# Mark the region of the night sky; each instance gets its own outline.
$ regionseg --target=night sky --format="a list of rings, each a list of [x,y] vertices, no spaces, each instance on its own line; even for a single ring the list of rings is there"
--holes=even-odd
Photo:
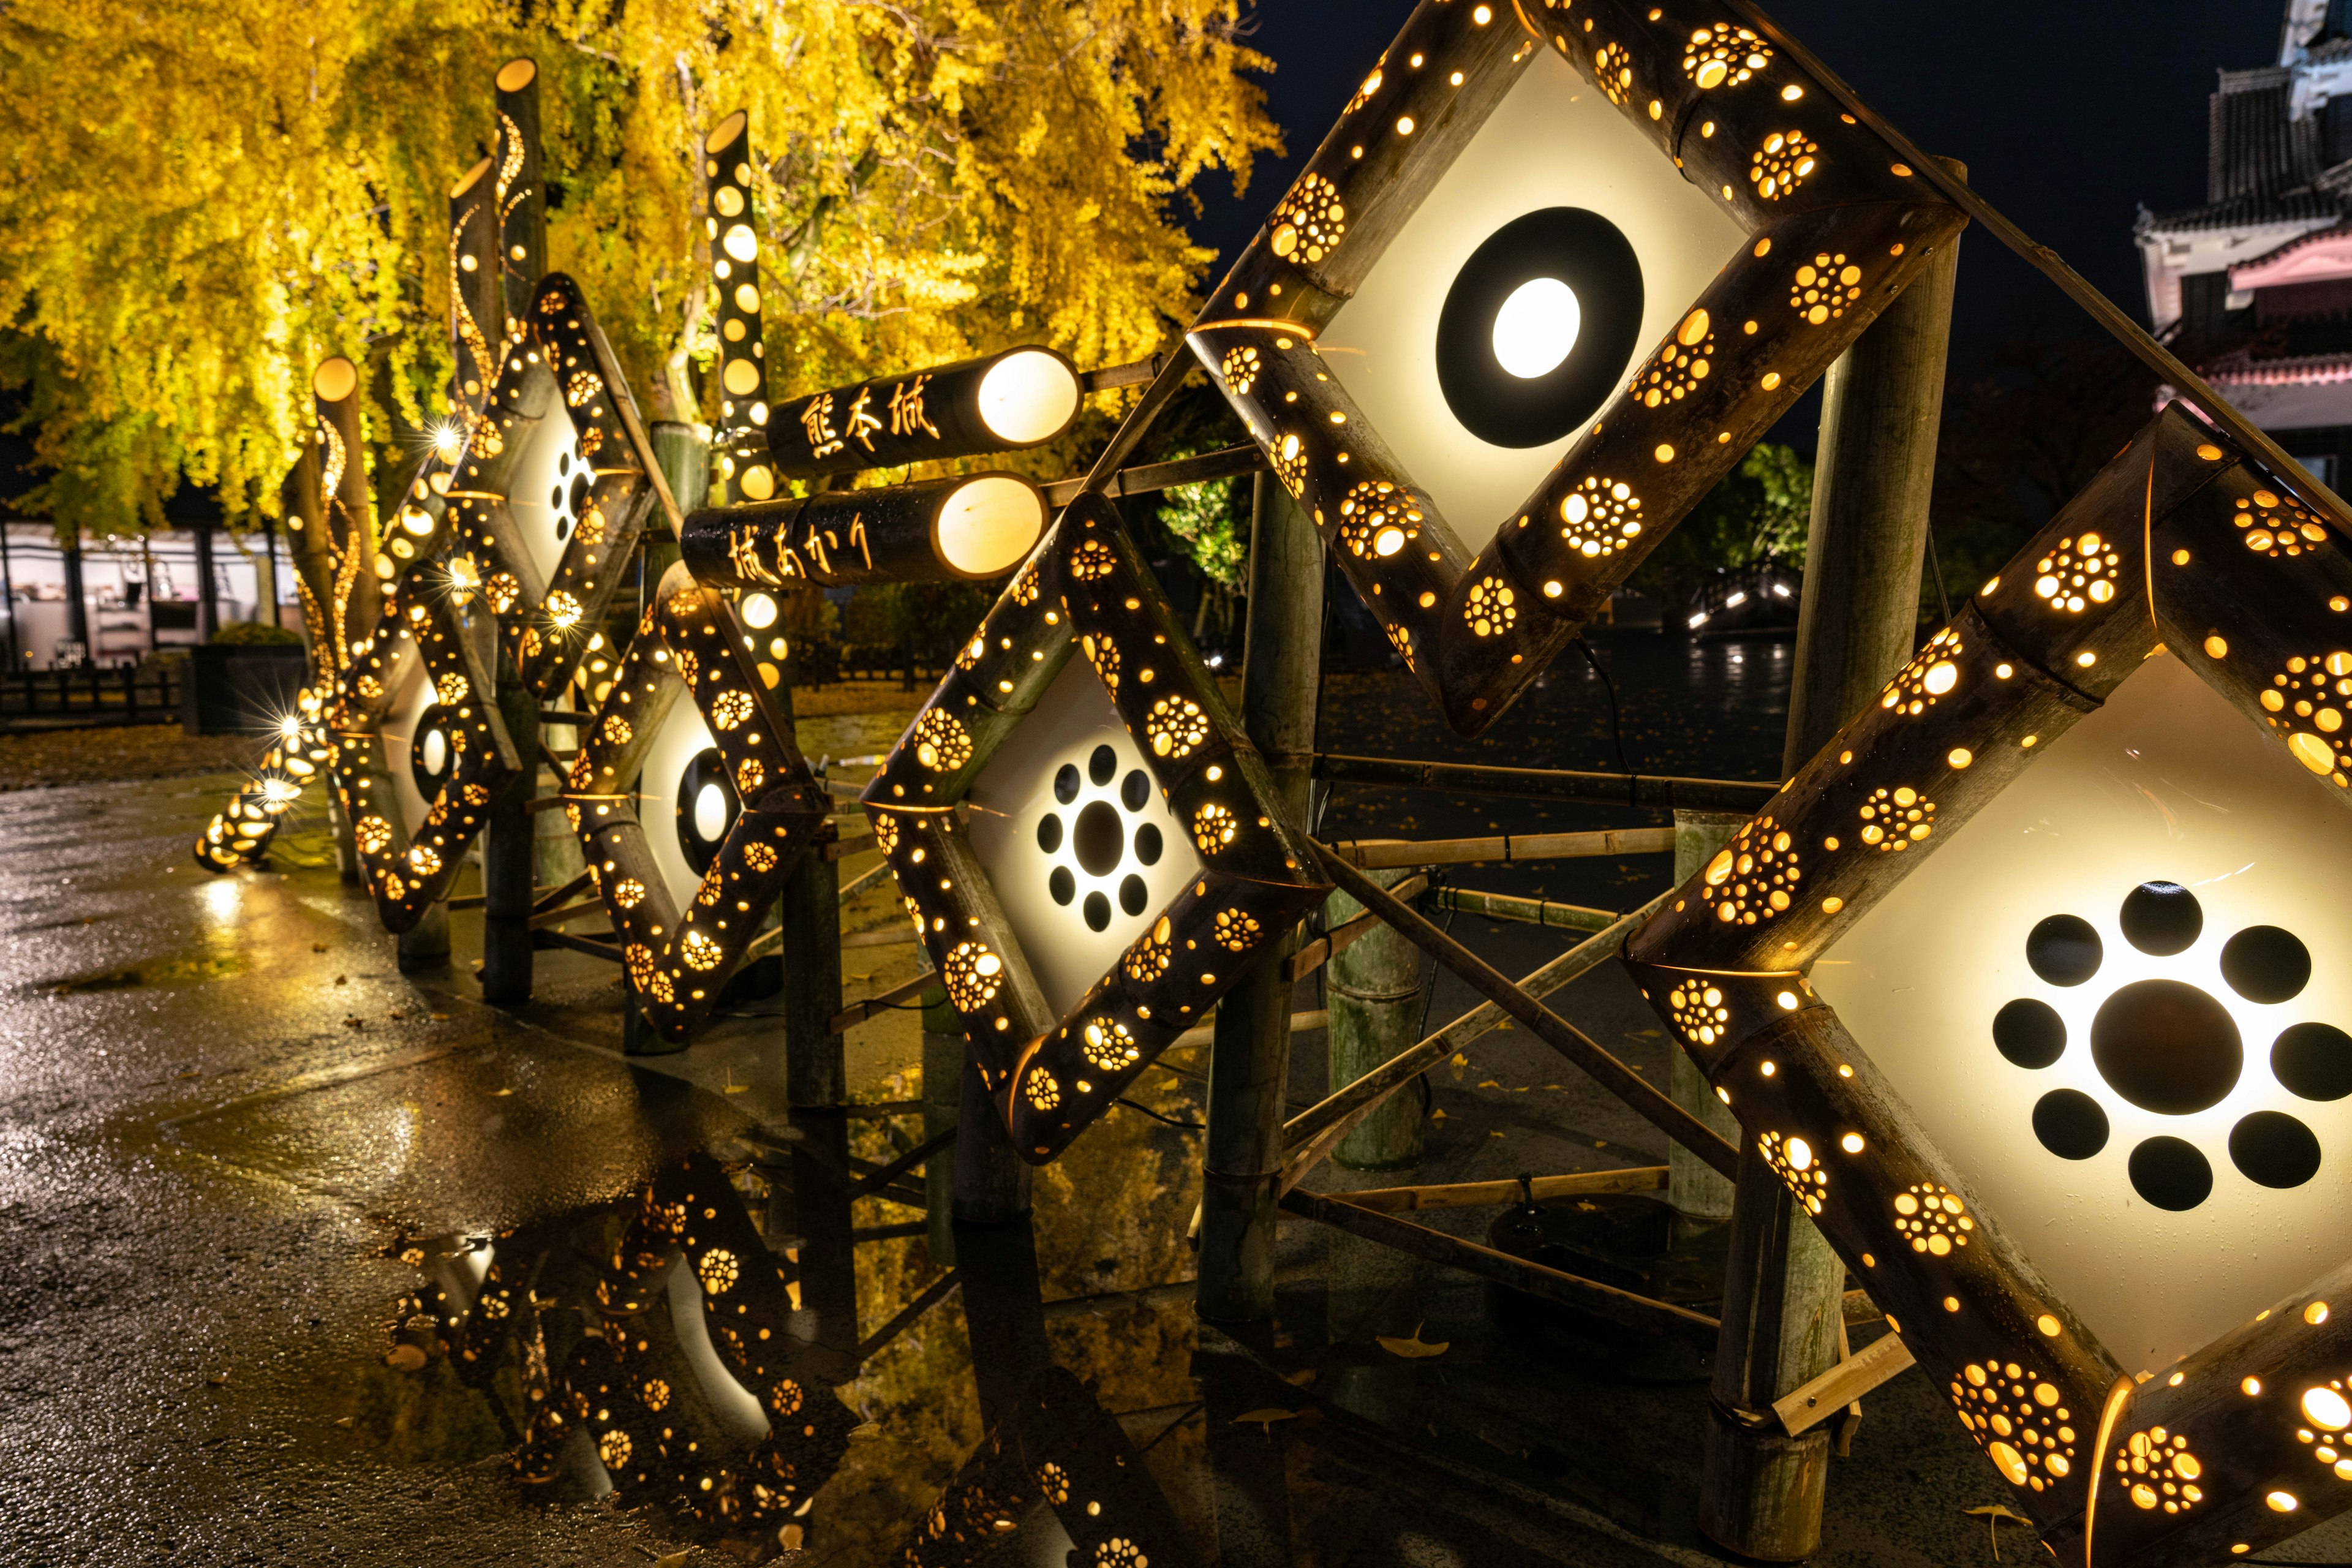
[[[2158,211],[2200,204],[2205,199],[2206,110],[2218,66],[2239,69],[2274,62],[2285,0],[1970,0],[1966,4],[1848,0],[1775,0],[1769,12],[1927,151],[1964,160],[1979,192],[2125,308],[2144,319],[2145,300],[2131,230],[2137,203]],[[1413,0],[1264,0],[1252,43],[1279,64],[1268,85],[1270,109],[1285,131],[1290,156],[1260,165],[1243,201],[1217,190],[1200,233],[1229,262],[1316,145],[1410,10]],[[1970,232],[1963,242],[1953,367],[2008,337],[2064,333],[2088,323],[2069,300],[1997,242]]]

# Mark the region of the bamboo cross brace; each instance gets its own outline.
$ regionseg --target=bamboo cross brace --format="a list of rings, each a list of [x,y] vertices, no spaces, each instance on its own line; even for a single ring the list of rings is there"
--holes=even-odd
[[[1381,1213],[1411,1212],[1445,1208],[1488,1207],[1518,1203],[1524,1196],[1538,1200],[1549,1197],[1649,1192],[1663,1189],[1667,1184],[1668,1166],[1659,1165],[1569,1173],[1559,1175],[1441,1184],[1370,1189],[1345,1193],[1345,1201],[1358,1207]]]
[[[1528,1260],[1347,1202],[1345,1194],[1291,1191],[1280,1200],[1284,1209],[1391,1247],[1638,1329],[1675,1332],[1710,1342],[1721,1327],[1717,1319]]]
[[[1335,883],[1367,908],[1381,914],[1393,928],[1599,1082],[1630,1108],[1727,1177],[1736,1179],[1738,1154],[1732,1145],[1633,1070],[1409,907],[1396,900],[1320,841],[1309,840]]]
[[[1860,1352],[1846,1357],[1774,1403],[1772,1408],[1789,1435],[1797,1436],[1850,1405],[1915,1363],[1914,1356],[1898,1335],[1889,1332]]]
[[[1370,869],[1433,865],[1519,861],[1674,852],[1675,829],[1671,826],[1533,835],[1511,835],[1439,840],[1348,840],[1328,847],[1325,853],[1343,858],[1350,866]]]
[[[1284,961],[1284,978],[1293,984],[1316,970],[1366,934],[1379,923],[1379,916],[1366,912],[1349,920],[1305,946]],[[1399,900],[1410,900],[1427,889],[1429,879],[1417,874],[1391,889]]]
[[[1506,1016],[1497,1005],[1487,1001],[1288,1121],[1284,1129],[1286,1153],[1281,1190],[1287,1191],[1325,1157],[1339,1140],[1375,1111],[1387,1098],[1446,1058],[1450,1054],[1500,1025]],[[1520,988],[1534,997],[1548,995],[1618,953],[1624,941],[1672,897],[1670,889],[1521,980]]]

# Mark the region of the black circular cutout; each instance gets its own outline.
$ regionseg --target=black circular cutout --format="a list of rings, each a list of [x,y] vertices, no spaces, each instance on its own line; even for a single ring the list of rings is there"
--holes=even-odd
[[[2352,1093],[2352,1035],[2324,1022],[2303,1022],[2289,1026],[2276,1037],[2270,1056],[2272,1069],[2278,1081],[2299,1098],[2317,1101],[2333,1101]]]
[[[1146,823],[1136,828],[1134,846],[1138,859],[1147,867],[1157,864],[1162,853],[1163,842],[1160,828],[1154,824]]]
[[[2101,1005],[2089,1031],[2093,1059],[2108,1085],[2136,1106],[2163,1114],[2186,1115],[2218,1103],[2236,1084],[2243,1064],[2242,1041],[2233,1019],[2217,1000],[2198,987],[2167,978],[2136,981],[2118,989]]]
[[[1121,880],[1118,891],[1118,903],[1123,911],[1130,916],[1141,915],[1148,906],[1149,890],[1143,879],[1137,875],[1130,873]]]
[[[2284,1002],[2299,994],[2308,982],[2313,968],[2310,953],[2302,941],[2284,929],[2270,925],[2256,925],[2241,930],[2230,938],[2220,956],[2220,966],[2225,980],[2238,994],[2252,1002],[2268,1004]]]
[[[2259,1110],[2242,1119],[2231,1131],[2229,1141],[2230,1155],[2237,1169],[2251,1181],[2269,1188],[2283,1189],[2302,1185],[2316,1173],[2322,1160],[2320,1144],[2309,1128],[2293,1116],[2274,1110]]]
[[[2088,921],[2069,913],[2047,917],[2034,926],[2026,940],[2027,961],[2036,974],[2050,984],[2064,986],[2079,985],[2095,976],[2105,954],[2101,939]]]
[[[1103,877],[1117,868],[1124,853],[1125,837],[1122,819],[1116,806],[1106,801],[1097,800],[1088,804],[1079,814],[1072,832],[1072,846],[1079,866],[1091,877]]]
[[[1057,904],[1067,907],[1076,896],[1075,876],[1066,866],[1056,866],[1050,874],[1048,884],[1050,893]]]
[[[2002,1057],[2021,1068],[2038,1069],[2049,1067],[2062,1058],[2066,1043],[2066,1026],[2058,1013],[2045,1003],[2032,999],[2015,999],[2005,1005],[1996,1016],[1992,1026],[1994,1041]]]
[[[2037,1101],[2031,1119],[2036,1137],[2050,1152],[2065,1160],[2084,1160],[2102,1152],[2109,1138],[2109,1119],[2095,1099],[2078,1090],[2064,1089],[2049,1091]]]
[[[1056,852],[1062,844],[1064,834],[1063,825],[1057,815],[1048,813],[1039,821],[1036,831],[1036,842],[1041,851],[1049,854]]]
[[[1098,744],[1090,754],[1087,766],[1088,778],[1097,786],[1108,785],[1118,770],[1118,757],[1113,748],[1108,744]]]
[[[2211,1168],[2204,1154],[2186,1141],[2169,1136],[2157,1136],[2145,1140],[2133,1149],[2126,1164],[2133,1188],[2152,1206],[2180,1213],[2198,1206],[2210,1195],[2213,1183]]]
[[[2120,910],[2119,924],[2126,939],[2137,949],[2150,955],[2168,956],[2183,952],[2196,942],[2202,930],[2202,908],[2189,889],[2170,881],[2154,880],[2142,883],[2126,895]]]
[[[456,755],[448,717],[440,703],[430,703],[418,717],[412,733],[410,746],[410,773],[420,795],[429,804],[436,799],[455,765]]]
[[[1130,771],[1121,782],[1120,798],[1129,811],[1141,811],[1148,802],[1150,795],[1150,783],[1147,774],[1140,769]]]
[[[682,770],[676,798],[676,834],[680,851],[690,867],[698,874],[707,872],[740,811],[740,798],[720,753],[714,748],[705,748]],[[705,791],[715,791],[719,804],[715,833],[704,819]]]
[[[1084,918],[1088,927],[1097,932],[1107,929],[1111,918],[1109,900],[1100,891],[1087,893],[1082,906]]]
[[[1622,233],[1604,216],[1582,208],[1553,207],[1528,213],[1503,226],[1478,247],[1456,275],[1441,310],[1434,353],[1440,386],[1448,406],[1472,434],[1495,446],[1519,448],[1543,445],[1568,434],[1596,411],[1617,384],[1639,345],[1644,297],[1640,259]],[[1506,369],[1495,353],[1495,327],[1506,301],[1523,286],[1537,279],[1554,279],[1574,293],[1580,320],[1573,343],[1564,359],[1543,374],[1523,378]]]
[[[1059,803],[1068,805],[1075,801],[1082,786],[1080,771],[1075,763],[1065,763],[1056,772],[1054,785],[1054,794]]]

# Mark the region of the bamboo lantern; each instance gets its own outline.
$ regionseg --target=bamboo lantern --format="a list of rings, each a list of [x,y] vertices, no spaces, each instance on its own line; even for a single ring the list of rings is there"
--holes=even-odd
[[[520,669],[523,683],[545,699],[569,683],[629,566],[645,513],[656,497],[644,430],[617,364],[576,284],[560,274],[542,279],[524,315],[510,326],[499,381],[446,495],[457,517],[450,574],[467,600],[476,593],[499,619],[500,656]]]
[[[2347,1405],[2352,1117],[2352,931],[2340,889],[2352,868],[2352,568],[2338,531],[2178,403],[2141,431],[1627,946],[1628,963],[1651,1002],[1939,1386],[2062,1562],[2171,1565],[2243,1557],[2352,1504],[2352,1405]]]
[[[322,722],[325,705],[315,688],[306,686],[299,692],[295,709],[278,721],[277,739],[257,766],[253,782],[240,791],[199,837],[194,852],[199,866],[222,873],[263,857],[284,814],[298,801],[304,787],[317,778],[333,762],[333,740]]]
[[[546,205],[543,178],[536,63],[527,56],[505,62],[494,79],[497,124],[496,176],[493,187],[504,317],[510,335],[519,335],[531,310],[535,290],[547,268]]]
[[[797,578],[825,586],[908,581],[970,581],[1000,578],[1029,555],[1045,528],[1046,510],[1043,495],[1030,480],[1016,474],[992,471],[880,489],[834,491],[690,513],[680,534],[682,557],[700,581],[737,589],[779,587]]]
[[[829,803],[793,742],[792,724],[771,693],[783,678],[780,665],[757,658],[742,616],[678,563],[665,574],[596,717],[589,723],[563,793],[564,807],[619,940],[637,1003],[664,1038],[681,1040],[708,1016],[787,879],[829,820]],[[655,817],[650,828],[638,815],[641,799]]]
[[[1460,732],[1489,725],[1677,522],[1960,228],[1960,216],[1774,47],[1711,3],[1530,0],[1517,7],[1423,0],[1195,322],[1189,341],[1400,652]],[[1474,498],[1498,531],[1482,545],[1447,522],[1440,494]],[[1496,476],[1518,473],[1534,482],[1516,506],[1495,505]],[[1507,135],[1482,142],[1477,132],[1500,112]]]
[[[779,475],[803,479],[1037,447],[1064,434],[1078,414],[1083,387],[1079,374],[1066,357],[1048,348],[1027,346],[919,372],[816,393],[767,424],[768,444]]]
[[[713,448],[718,479],[736,500],[764,501],[776,494],[776,477],[766,449],[770,414],[765,367],[753,158],[747,113],[738,110],[707,136],[704,148],[708,208],[706,226],[720,350],[720,405]]]
[[[455,367],[449,391],[451,416],[436,428],[433,447],[415,464],[385,522],[373,564],[381,595],[390,595],[404,574],[437,561],[446,538],[441,528],[449,481],[487,403],[498,360],[491,342],[501,335],[497,259],[498,226],[489,191],[481,184],[493,162],[486,158],[452,188],[450,204],[451,344]],[[331,443],[314,437],[280,489],[290,538],[304,542],[296,577],[316,649],[329,643],[315,628],[331,622],[337,584],[346,574],[320,542],[335,538],[331,522],[353,514],[330,512],[321,492],[320,458]],[[276,821],[310,779],[288,772],[285,738],[262,764],[257,784],[239,795],[200,838],[197,860],[211,869],[223,870],[263,854]],[[331,676],[323,667],[310,700],[337,709],[347,726],[376,723],[390,696],[380,689],[372,700],[350,688],[354,679],[382,680],[351,658],[352,641],[367,639],[382,623],[379,606],[364,626],[351,614],[347,600]],[[348,754],[338,738],[325,736],[314,762],[340,768]],[[339,424],[333,441],[351,450]],[[412,828],[421,816],[422,806],[407,819]],[[336,489],[349,482],[339,473]]]
[[[1180,1032],[1205,1018],[1222,995],[1325,891],[1303,841],[1273,805],[1268,775],[1106,498],[1088,494],[1072,504],[1004,592],[862,796],[877,837],[1018,1150],[1037,1163],[1065,1149]],[[1106,941],[1113,956],[1066,1005],[1050,999],[1031,952],[1096,949]],[[1081,648],[1085,672],[1113,710],[1089,725],[1066,721],[1076,704],[1055,689]],[[1001,763],[1013,780],[966,826],[964,806],[979,805]],[[979,825],[1017,823],[1014,839]]]
[[[338,742],[332,780],[352,833],[362,876],[387,931],[405,932],[446,895],[500,785],[526,763],[509,736],[493,700],[488,671],[450,597],[446,580],[415,573],[389,595],[374,631],[360,644],[328,719]]]
[[[322,362],[313,376],[314,412],[310,458],[289,479],[286,520],[289,552],[310,639],[314,674],[327,681],[349,664],[352,645],[375,620],[376,580],[372,569],[376,552],[360,421],[358,369],[349,360],[337,356]]]

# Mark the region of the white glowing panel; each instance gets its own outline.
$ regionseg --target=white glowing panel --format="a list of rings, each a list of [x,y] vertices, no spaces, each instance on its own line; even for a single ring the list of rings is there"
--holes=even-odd
[[[678,797],[688,769],[707,752],[715,754],[715,741],[702,715],[690,698],[681,695],[674,701],[653,744],[647,750],[638,784],[637,813],[665,884],[677,907],[686,908],[701,881],[701,873],[688,861],[680,833],[698,829],[706,847],[720,841],[735,813],[734,796],[718,781],[724,768],[711,770],[712,778],[698,788],[688,816],[681,821]]]
[[[1083,658],[1073,658],[1030,715],[1003,743],[970,788],[970,837],[1053,1013],[1065,1015],[1202,868],[1191,841],[1170,810],[1109,699]]]
[[[551,582],[584,509],[594,480],[593,470],[579,450],[577,431],[560,396],[551,398],[548,416],[527,438],[527,446],[512,468],[508,496],[509,514],[542,583]]]
[[[1548,208],[1585,209],[1614,224],[1639,260],[1643,304],[1631,357],[1613,375],[1612,396],[1746,241],[1744,231],[1708,196],[1693,185],[1564,60],[1541,51],[1318,340],[1332,369],[1408,471],[1474,549],[1511,517],[1572,441],[1572,434],[1537,447],[1508,448],[1482,440],[1455,418],[1438,383],[1438,323],[1450,289],[1475,251],[1513,219]],[[1523,369],[1557,350],[1546,371],[1567,353],[1564,313],[1546,289],[1518,300],[1507,338],[1529,333]],[[1574,342],[1599,342],[1592,306],[1580,301]],[[1483,324],[1487,343],[1508,351],[1491,320]]]
[[[2352,1045],[2335,1033],[2352,1026],[2352,816],[2294,760],[2171,658],[2158,654],[1899,886],[1817,963],[1811,979],[1916,1113],[1927,1135],[1969,1174],[1983,1203],[2127,1371],[2158,1371],[2341,1260],[2352,1242]],[[2249,954],[2307,950],[2309,977],[2279,1002],[2249,1000]],[[2086,921],[2097,941],[2053,945],[2066,922],[2045,926],[2030,962],[2029,937],[2053,915]],[[2184,895],[2141,895],[2127,931],[2125,903],[2143,883],[2178,884]],[[2176,1205],[2196,1196],[2198,1161],[2210,1170],[2210,1192],[2186,1206],[2157,1207],[2144,1189]],[[2294,1185],[2263,1185],[2299,1176],[2315,1140],[2317,1170]]]
[[[454,763],[446,730],[432,721],[436,697],[423,658],[415,656],[405,660],[405,669],[380,726],[386,763],[404,824],[412,836],[417,831],[433,798]]]

